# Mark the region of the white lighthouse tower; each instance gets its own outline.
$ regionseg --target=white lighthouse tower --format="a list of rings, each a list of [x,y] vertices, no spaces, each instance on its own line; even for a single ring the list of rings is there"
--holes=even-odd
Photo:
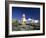
[[[22,17],[22,25],[25,26],[26,25],[26,21],[25,14],[23,14]]]

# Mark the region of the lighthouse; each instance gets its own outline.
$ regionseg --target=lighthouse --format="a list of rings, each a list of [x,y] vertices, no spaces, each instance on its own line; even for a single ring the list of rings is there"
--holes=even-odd
[[[26,21],[25,14],[23,14],[22,17],[22,25],[25,26],[26,25]]]

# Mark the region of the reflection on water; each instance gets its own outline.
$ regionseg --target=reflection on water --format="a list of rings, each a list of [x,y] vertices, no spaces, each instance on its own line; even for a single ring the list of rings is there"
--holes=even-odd
[[[21,25],[17,25],[19,26],[13,25],[12,26],[12,31],[25,31],[36,30],[40,30],[40,25],[38,24],[36,25],[23,25],[25,26]]]

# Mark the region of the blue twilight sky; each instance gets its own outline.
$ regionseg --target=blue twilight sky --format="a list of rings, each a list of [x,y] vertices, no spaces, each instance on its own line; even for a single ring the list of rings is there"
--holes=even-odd
[[[40,8],[33,8],[21,7],[12,7],[12,16],[13,20],[15,18],[21,19],[23,14],[25,14],[26,18],[26,19],[30,18],[39,20],[40,18]]]

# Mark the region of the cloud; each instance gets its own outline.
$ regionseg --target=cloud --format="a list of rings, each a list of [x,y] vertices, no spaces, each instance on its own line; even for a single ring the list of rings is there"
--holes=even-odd
[[[33,19],[29,18],[28,21],[29,19],[29,21]]]
[[[35,19],[35,23],[38,23],[40,21],[36,20]]]
[[[27,21],[29,22],[30,21],[32,23],[38,23],[40,21],[38,20],[37,20],[29,18]]]

